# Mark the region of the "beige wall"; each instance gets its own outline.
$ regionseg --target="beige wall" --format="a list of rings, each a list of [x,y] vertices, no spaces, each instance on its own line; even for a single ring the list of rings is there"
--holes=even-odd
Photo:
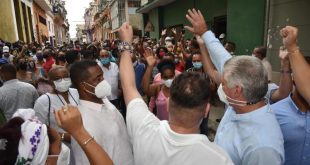
[[[14,42],[17,41],[17,35],[16,37],[15,27],[14,23],[15,19],[13,15],[14,12],[12,6],[13,6],[12,2],[13,4],[12,0],[1,0],[0,11],[1,18],[0,21],[0,38],[10,42]]]

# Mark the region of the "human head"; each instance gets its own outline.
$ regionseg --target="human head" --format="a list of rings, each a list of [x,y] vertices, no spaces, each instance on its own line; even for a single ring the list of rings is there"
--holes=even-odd
[[[207,114],[209,110],[209,101],[210,89],[209,80],[205,76],[201,76],[199,73],[191,72],[186,72],[177,76],[174,80],[170,89],[169,110],[169,122],[175,122],[184,127],[193,128],[194,126],[199,127],[202,120]]]
[[[263,100],[267,92],[268,88],[268,83],[267,72],[264,68],[260,60],[257,58],[249,56],[238,56],[232,58],[225,63],[224,68],[224,72],[222,78],[222,82],[223,90],[227,97],[234,99],[234,100],[229,99],[228,101],[238,100],[239,104],[245,105],[249,105],[257,103]],[[232,104],[233,107],[237,104]]]
[[[156,50],[156,55],[158,59],[162,59],[168,52],[168,49],[165,47],[158,47]]]
[[[260,46],[256,47],[253,49],[252,56],[254,56],[260,59],[261,60],[263,60],[266,56],[267,52],[267,48],[263,46]]]
[[[40,50],[39,49],[36,53],[37,60],[40,62],[42,62],[44,58],[43,57],[43,52]]]
[[[174,61],[174,54],[170,52],[166,53],[168,54],[164,54],[166,55],[162,58],[165,60],[170,60]]]
[[[100,61],[102,64],[103,65],[109,65],[110,63],[110,57],[111,57],[109,52],[107,50],[103,49],[99,52],[101,53],[99,55]]]
[[[172,44],[172,38],[170,37],[166,37],[165,40],[165,44],[167,45]]]
[[[168,43],[170,44],[167,44],[167,48],[168,52],[173,52],[174,48],[174,45],[172,43]]]
[[[16,68],[17,66],[17,71],[27,71],[28,62],[27,59],[23,58],[19,58],[18,60],[17,58],[17,63]]]
[[[16,79],[16,71],[17,73],[15,66],[12,64],[3,64],[5,65],[1,65],[0,70],[0,76],[1,78],[4,82],[7,81],[14,79]]]
[[[75,63],[71,66],[70,71],[70,75],[72,83],[74,86],[78,91],[81,99],[83,99],[94,102],[101,103],[102,103],[102,100],[89,92],[95,93],[95,91],[94,87],[96,87],[100,82],[104,80],[103,76],[103,72],[99,65],[94,61],[87,60],[83,60]]]
[[[2,50],[3,54],[5,57],[9,57],[10,53],[9,55],[10,50],[8,46],[4,46]]]
[[[71,51],[67,51],[65,57],[66,60],[69,65],[74,63],[75,62],[80,60],[80,56],[78,51],[76,50],[69,50]]]
[[[224,46],[226,50],[232,54],[234,54],[236,47],[235,43],[231,42],[226,42]]]
[[[6,140],[6,145],[4,150],[0,149],[0,164],[45,164],[49,153],[49,148],[55,148],[59,147],[62,153],[59,154],[59,157],[64,158],[68,161],[69,156],[67,153],[66,157],[63,157],[63,146],[58,146],[61,142],[58,134],[55,129],[51,128],[47,128],[47,126],[39,121],[35,115],[35,111],[32,109],[18,109],[14,114],[12,119],[10,119],[7,123],[0,127],[0,140]]]
[[[175,66],[173,61],[171,60],[162,60],[157,66],[157,68],[161,74],[161,76],[163,80],[168,79],[170,79],[174,77],[175,75]]]
[[[190,43],[190,50],[192,53],[196,53],[200,51],[198,42],[196,41],[198,40],[192,40]]]
[[[58,53],[57,60],[56,58],[57,65],[60,65],[65,66],[66,60],[66,53],[63,51],[59,51]]]
[[[68,91],[70,86],[71,86],[71,80],[69,75],[69,71],[65,67],[61,66],[54,66],[48,73],[48,77],[51,82],[53,82],[53,87],[56,91],[61,93],[66,92]]]
[[[201,55],[200,53],[196,53],[194,54],[193,54],[192,58],[192,62],[195,69],[201,69],[202,68]]]
[[[52,49],[48,48],[45,48],[43,52],[43,57],[46,59],[50,57],[52,57],[53,54]]]

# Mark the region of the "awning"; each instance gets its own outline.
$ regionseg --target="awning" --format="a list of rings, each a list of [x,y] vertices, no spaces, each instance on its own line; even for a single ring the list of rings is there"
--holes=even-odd
[[[138,13],[147,13],[151,10],[160,6],[164,6],[171,3],[175,1],[176,0],[154,0],[142,6],[135,11]]]

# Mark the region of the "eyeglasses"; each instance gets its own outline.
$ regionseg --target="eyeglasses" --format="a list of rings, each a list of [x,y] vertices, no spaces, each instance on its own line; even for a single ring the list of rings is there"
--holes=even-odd
[[[66,78],[60,78],[53,81],[59,83],[63,80],[65,81],[69,81],[72,80],[68,77],[64,77]]]

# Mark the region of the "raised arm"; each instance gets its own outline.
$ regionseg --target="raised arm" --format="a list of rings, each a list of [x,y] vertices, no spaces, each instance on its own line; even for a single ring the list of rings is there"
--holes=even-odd
[[[160,46],[164,46],[165,44],[165,39],[167,32],[166,34],[167,30],[168,29],[163,29],[165,30],[162,30],[160,41]]]
[[[112,165],[113,163],[106,152],[101,148],[99,144],[97,144],[95,140],[84,128],[80,112],[77,108],[72,106],[68,106],[68,108],[66,111],[62,109],[55,112],[55,117],[58,125],[65,130],[71,134],[73,138],[77,141],[85,153],[91,165],[99,165],[103,164],[108,165]]]
[[[288,97],[291,92],[293,87],[290,64],[287,51],[284,50],[284,47],[281,47],[279,51],[279,57],[281,61],[281,69],[280,74],[281,72],[279,87],[276,91],[272,93],[271,99],[273,103]]]
[[[304,97],[306,101],[310,104],[310,90],[309,86],[310,76],[310,66],[306,61],[304,57],[300,51],[299,52],[299,48],[297,45],[298,29],[295,27],[289,26],[287,26],[280,31],[281,35],[283,39],[283,44],[287,50],[289,54],[289,59],[291,67],[293,74],[293,78],[297,88],[301,95]]]
[[[209,76],[211,80],[213,80],[218,86],[221,82],[221,74],[215,69],[213,64],[211,60],[207,49],[203,40],[200,36],[197,35],[196,37],[199,45],[202,56],[202,60],[204,72]]]
[[[200,11],[197,11],[194,9],[190,10],[188,10],[188,15],[187,13],[186,17],[191,23],[193,27],[185,26],[186,29],[197,35],[202,36],[203,39],[211,57],[211,59],[217,70],[221,73],[223,73],[224,63],[232,57],[230,54],[224,47],[220,42],[208,28],[204,18]]]
[[[120,76],[123,93],[126,105],[132,100],[136,98],[141,98],[141,96],[138,91],[136,87],[135,80],[135,75],[132,62],[131,56],[131,52],[126,50],[122,52],[121,51],[120,62]],[[130,44],[132,43],[133,36],[133,32],[132,28],[128,23],[124,23],[119,30],[119,35],[121,40]]]
[[[150,84],[150,80],[152,76],[152,72],[154,67],[156,63],[156,60],[152,52],[152,50],[147,48],[145,51],[145,52],[144,56],[147,62],[147,67],[144,75],[142,81],[142,86],[143,90],[147,96],[155,96],[157,94],[158,88],[159,85],[155,84]]]

